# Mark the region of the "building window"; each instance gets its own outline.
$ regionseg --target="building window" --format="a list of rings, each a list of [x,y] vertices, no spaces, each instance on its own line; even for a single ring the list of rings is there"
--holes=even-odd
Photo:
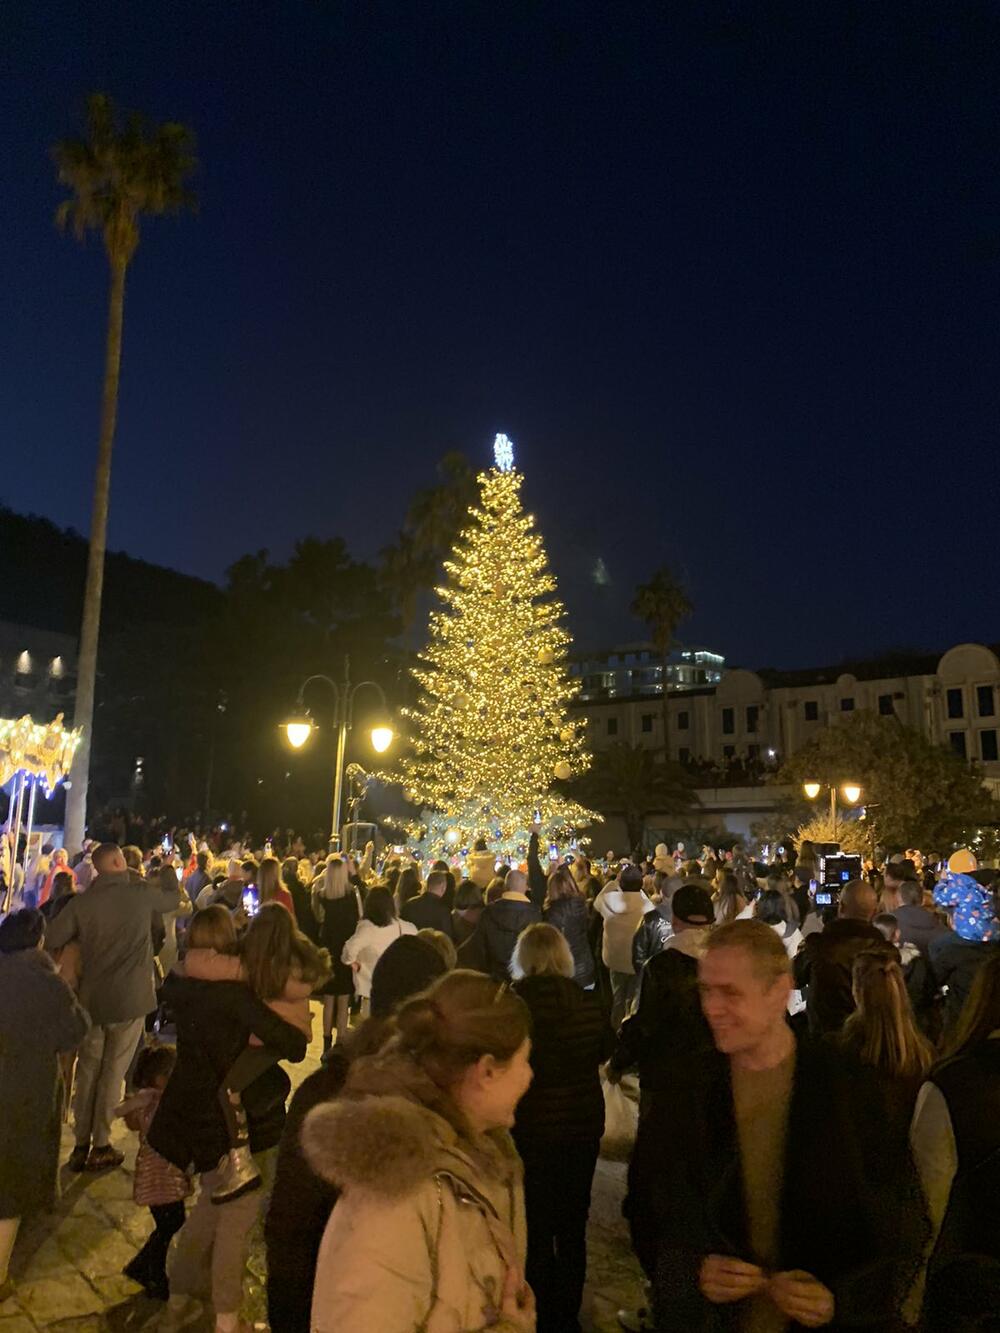
[[[680,711],[677,715],[677,730],[689,730],[689,713],[686,711]]]
[[[734,734],[735,728],[735,714],[733,708],[723,708],[722,713],[722,733],[726,735],[730,735]]]
[[[994,689],[992,685],[981,685],[976,687],[978,716],[983,717],[993,717],[995,713]]]
[[[643,733],[651,733],[653,730],[653,726],[654,718],[652,714],[643,714],[641,720],[641,729]]]
[[[980,757],[985,762],[996,762],[998,758],[998,746],[997,733],[995,729],[980,731]]]
[[[606,727],[608,736],[614,736],[618,734],[618,719],[615,717],[608,717]]]
[[[966,735],[964,731],[949,732],[949,742],[953,751],[963,759],[967,757]]]
[[[755,760],[759,759],[760,753],[760,744],[750,744],[748,747],[748,759]]]
[[[812,700],[808,700],[804,702],[804,717],[806,721],[817,721],[819,717],[819,708],[818,701]]]
[[[881,716],[890,716],[894,714],[893,701],[893,696],[890,694],[880,694],[878,697],[878,711]]]
[[[746,730],[748,734],[756,734],[758,727],[759,709],[759,705],[751,705],[746,707]]]
[[[955,719],[964,717],[964,709],[963,692],[961,688],[952,688],[947,690],[946,697],[948,718]]]
[[[842,712],[849,712],[854,710],[855,705],[855,701],[853,697],[842,697],[840,701],[840,708]]]
[[[725,758],[733,758],[735,755],[735,746],[731,745],[727,745],[723,747],[723,754]]]
[[[679,752],[679,762],[685,765],[690,762],[690,750],[686,747],[680,747]]]

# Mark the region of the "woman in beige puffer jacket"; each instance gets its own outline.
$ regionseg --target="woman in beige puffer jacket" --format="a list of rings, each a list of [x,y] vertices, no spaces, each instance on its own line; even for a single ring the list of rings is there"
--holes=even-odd
[[[521,1164],[508,1132],[517,1103],[530,1084],[530,1019],[525,1005],[508,989],[477,973],[455,970],[399,1009],[396,1034],[378,1054],[355,1061],[341,1097],[312,1111],[303,1126],[302,1145],[313,1168],[341,1190],[320,1249],[312,1304],[312,1333],[456,1333],[534,1333],[534,1301],[523,1275],[526,1242]]]

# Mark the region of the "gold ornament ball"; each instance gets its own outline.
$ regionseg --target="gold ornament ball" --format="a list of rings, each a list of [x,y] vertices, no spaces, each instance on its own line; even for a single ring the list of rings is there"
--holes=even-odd
[[[555,777],[560,780],[567,780],[571,775],[571,768],[568,762],[561,760],[555,765],[554,770]]]
[[[574,738],[574,732],[572,728],[564,728],[560,734],[560,739],[565,743],[571,742]]]
[[[544,648],[538,652],[538,662],[542,665],[546,666],[552,664],[554,660],[554,654],[552,650],[548,648]]]

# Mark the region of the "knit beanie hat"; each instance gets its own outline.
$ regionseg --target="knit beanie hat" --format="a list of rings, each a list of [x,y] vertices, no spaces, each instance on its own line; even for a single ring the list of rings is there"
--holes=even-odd
[[[404,935],[392,943],[377,961],[372,973],[371,996],[371,1012],[373,1016],[388,1016],[397,1005],[426,988],[448,969],[441,954],[432,944],[415,936]]]
[[[936,904],[953,910],[953,925],[956,934],[966,941],[985,942],[1000,938],[1000,922],[997,917],[996,903],[993,893],[982,886],[970,875],[949,870],[934,888],[933,897]]]
[[[965,875],[972,875],[978,868],[978,861],[969,848],[962,848],[953,853],[948,862],[948,870],[953,873]]]

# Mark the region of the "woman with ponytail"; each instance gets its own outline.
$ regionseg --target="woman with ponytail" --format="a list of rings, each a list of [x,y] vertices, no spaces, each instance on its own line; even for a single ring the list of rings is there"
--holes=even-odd
[[[369,1333],[376,1329],[438,1333],[486,1328],[502,1333],[534,1333],[534,1299],[524,1279],[526,1242],[521,1164],[510,1136],[516,1106],[530,1085],[530,1017],[526,1005],[505,985],[473,971],[450,972],[399,1008],[379,1053],[352,1061],[342,1096],[309,1112],[302,1130],[302,1147],[312,1168],[340,1191],[321,1244],[313,1291],[312,1333]]]
[[[845,1022],[837,1041],[842,1050],[861,1064],[874,1070],[884,1084],[895,1091],[894,1102],[908,1124],[917,1092],[933,1062],[934,1050],[916,1024],[901,967],[894,954],[879,950],[866,950],[855,957],[852,974],[852,988],[856,1009]]]

